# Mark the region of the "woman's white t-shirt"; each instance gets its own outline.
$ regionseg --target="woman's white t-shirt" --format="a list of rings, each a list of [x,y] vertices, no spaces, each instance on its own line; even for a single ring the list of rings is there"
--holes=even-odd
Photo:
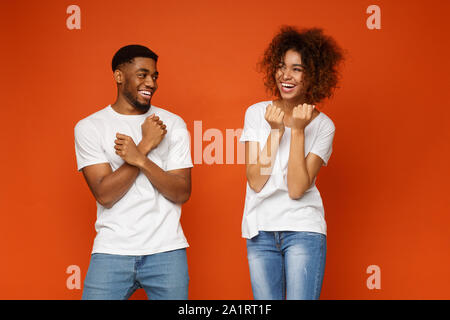
[[[314,181],[311,186],[300,199],[294,200],[289,197],[287,185],[287,173],[290,145],[291,133],[290,128],[286,127],[285,132],[281,140],[271,175],[262,190],[258,193],[252,190],[247,182],[245,205],[242,226],[242,236],[250,240],[261,231],[305,231],[321,233],[326,235],[326,225],[322,200]],[[318,116],[311,121],[305,129],[305,157],[311,152],[322,158],[326,167],[332,152],[332,146],[335,130],[335,126],[330,118],[321,112]],[[240,142],[251,141],[259,142],[260,150],[264,148],[271,129],[264,117],[267,107],[273,101],[264,101],[251,106],[246,110],[244,127]]]

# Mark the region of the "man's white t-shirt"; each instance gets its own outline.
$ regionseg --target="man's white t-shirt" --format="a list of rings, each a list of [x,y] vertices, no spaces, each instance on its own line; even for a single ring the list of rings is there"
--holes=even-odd
[[[252,190],[247,182],[245,205],[242,226],[242,236],[250,240],[261,231],[304,231],[321,233],[326,235],[326,225],[322,200],[314,181],[311,186],[300,199],[294,200],[289,197],[287,185],[287,172],[290,146],[291,132],[287,126],[280,143],[271,175],[262,190],[258,193]],[[305,157],[311,152],[322,158],[326,167],[332,152],[332,144],[335,130],[335,126],[330,118],[321,112],[318,116],[311,121],[305,129]],[[251,106],[246,110],[244,127],[240,142],[251,141],[259,142],[260,150],[264,148],[271,129],[264,117],[267,107],[273,101],[264,101]]]
[[[92,253],[102,253],[124,255],[146,255],[188,247],[180,222],[181,206],[169,201],[154,188],[146,176],[141,171],[133,184],[125,195],[108,210],[97,202],[97,219],[95,225],[97,233],[94,242]],[[138,115],[125,115],[117,113],[110,105],[103,109],[79,121],[75,128],[75,146],[78,170],[90,165],[102,163],[109,163],[113,171],[117,170],[125,162],[114,152],[116,133],[126,134],[132,138],[136,145],[141,141],[142,137],[141,125],[147,117],[154,113],[163,121],[167,128],[167,133],[159,145],[148,154],[148,158],[165,171],[192,167],[190,148],[190,136],[184,121],[179,116],[160,108],[152,106],[146,114]]]

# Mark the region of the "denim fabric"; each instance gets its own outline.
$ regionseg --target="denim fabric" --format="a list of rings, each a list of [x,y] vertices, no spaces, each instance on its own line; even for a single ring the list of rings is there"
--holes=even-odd
[[[324,274],[326,251],[326,235],[313,232],[297,232],[293,231],[273,232],[260,231],[258,235],[251,239],[247,239],[247,254],[249,265],[253,295],[255,300],[315,300],[319,299]]]
[[[187,264],[186,249],[181,249],[149,255],[139,256],[130,256],[96,253],[92,254],[89,268],[85,279],[82,297],[83,300],[123,300],[128,299],[138,288],[144,288],[149,299],[154,300],[184,300],[188,299],[188,284],[189,280]]]

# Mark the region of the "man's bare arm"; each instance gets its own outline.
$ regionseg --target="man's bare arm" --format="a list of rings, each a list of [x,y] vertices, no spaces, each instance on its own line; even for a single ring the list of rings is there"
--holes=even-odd
[[[138,168],[127,163],[125,163],[115,171],[113,171],[109,163],[102,163],[84,167],[82,170],[85,179],[92,193],[97,201],[103,206],[109,209],[127,193],[137,177],[140,171]],[[137,145],[138,150],[143,150],[143,146]]]
[[[115,148],[117,153],[125,162],[143,172],[154,187],[166,198],[175,203],[181,204],[185,202],[189,199],[191,191],[191,172],[190,168],[178,169],[177,170],[165,171],[157,165],[146,156],[148,149],[140,150],[134,143],[133,139],[127,135],[117,134],[117,138]]]
[[[186,168],[168,171],[163,170],[148,158],[145,161],[139,168],[145,175],[152,184],[164,197],[173,202],[179,204],[183,204],[189,199],[191,192],[191,168]]]

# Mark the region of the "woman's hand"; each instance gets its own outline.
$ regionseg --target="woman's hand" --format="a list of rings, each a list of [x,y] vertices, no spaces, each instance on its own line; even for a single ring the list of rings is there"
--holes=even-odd
[[[275,106],[271,104],[269,104],[266,109],[265,118],[265,119],[269,124],[272,130],[278,130],[281,136],[284,133],[285,129],[283,121],[284,116],[284,112],[280,108]]]
[[[310,122],[312,118],[312,114],[314,109],[315,109],[315,106],[306,104],[302,104],[304,105],[299,105],[293,108],[292,117],[292,124],[291,126],[292,130],[304,130],[305,128]]]

